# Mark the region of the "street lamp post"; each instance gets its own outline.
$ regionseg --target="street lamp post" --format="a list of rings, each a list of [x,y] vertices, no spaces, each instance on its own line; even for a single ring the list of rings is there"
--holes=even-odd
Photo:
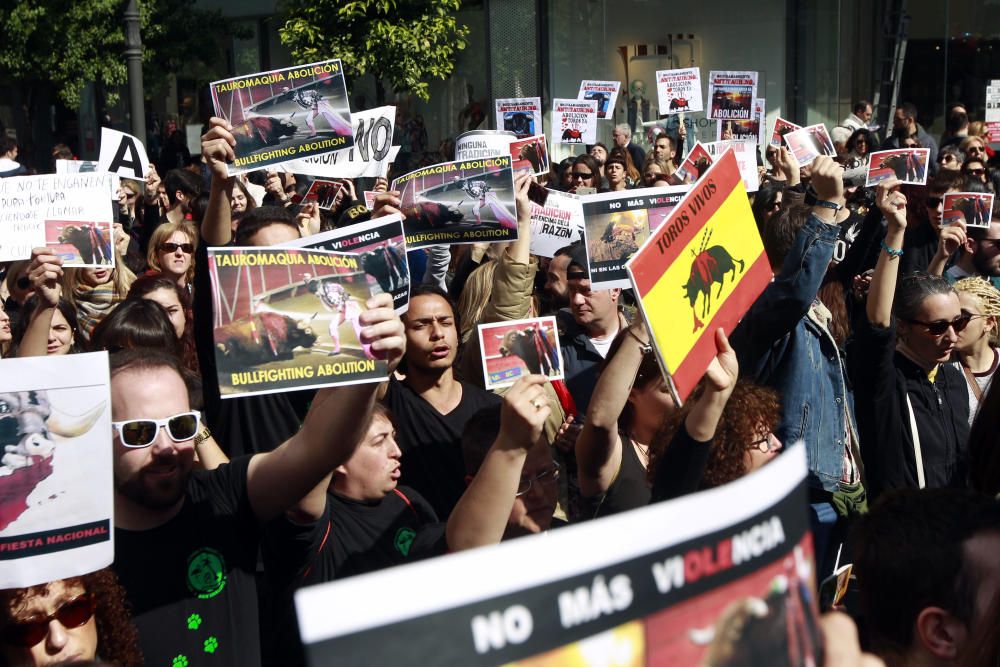
[[[142,64],[142,46],[140,30],[140,16],[137,0],[129,0],[124,13],[125,35],[125,54],[127,65],[129,96],[131,116],[131,133],[144,143],[146,142],[144,91]]]

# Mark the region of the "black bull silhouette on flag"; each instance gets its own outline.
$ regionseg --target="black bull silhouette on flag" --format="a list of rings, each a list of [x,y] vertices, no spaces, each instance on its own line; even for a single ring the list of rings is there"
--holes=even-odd
[[[719,287],[715,298],[720,298],[727,274],[732,272],[732,280],[736,281],[737,271],[736,266],[738,262],[740,274],[745,270],[745,261],[733,258],[722,245],[707,247],[713,230],[708,229],[703,238],[698,253],[691,251],[694,256],[687,283],[681,287],[685,290],[694,315],[694,332],[704,327],[704,323],[694,311],[699,294],[703,295],[701,317],[706,319],[711,309],[711,287],[718,282]]]

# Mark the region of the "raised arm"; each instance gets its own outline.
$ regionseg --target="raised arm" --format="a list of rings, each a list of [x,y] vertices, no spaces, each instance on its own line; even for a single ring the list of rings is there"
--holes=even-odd
[[[622,443],[618,431],[618,420],[627,402],[635,377],[643,358],[644,350],[649,348],[649,336],[640,320],[630,325],[615,355],[609,359],[599,378],[592,395],[584,425],[577,439],[575,447],[578,466],[579,485],[583,496],[590,498],[607,492],[621,465],[622,457]]]
[[[224,118],[211,117],[209,130],[202,138],[202,151],[203,159],[211,174],[211,186],[208,205],[200,228],[202,237],[209,246],[223,246],[228,244],[232,238],[231,217],[231,190],[233,186],[233,179],[228,176],[227,163],[235,159],[234,149],[236,142],[231,132],[231,126]]]
[[[887,231],[875,269],[866,303],[866,316],[872,325],[883,328],[890,327],[893,301],[896,286],[906,224],[906,197],[898,190],[899,182],[895,177],[878,184],[877,193],[877,204],[887,221]]]
[[[32,258],[28,270],[28,276],[33,286],[38,303],[33,312],[18,347],[17,357],[47,356],[48,341],[53,317],[62,294],[62,286],[61,282],[63,275],[62,258],[49,254],[49,249],[40,247],[32,250]]]
[[[259,520],[266,521],[289,509],[313,490],[326,475],[350,458],[356,446],[364,437],[378,386],[377,382],[321,390],[317,393],[300,431],[272,452],[255,455],[251,461],[248,473],[248,491],[251,504]],[[374,354],[388,360],[390,374],[399,361],[406,346],[402,322],[394,312],[391,295],[382,293],[368,300],[368,309],[360,315],[362,343],[370,344]]]
[[[531,219],[531,204],[528,198],[528,191],[533,179],[531,172],[523,171],[515,177],[515,197],[518,222],[518,238],[509,247],[507,251],[513,261],[522,264],[530,263]]]
[[[545,376],[530,375],[521,379],[505,394],[502,408],[500,433],[487,453],[481,466],[456,505],[447,522],[446,536],[449,549],[455,551],[498,543],[503,536],[514,502],[528,451],[535,446],[548,446],[539,442],[543,427],[551,409],[544,392]]]
[[[966,223],[960,220],[953,224],[941,227],[939,235],[939,242],[935,253],[927,269],[929,275],[942,276],[946,268],[948,260],[961,248],[965,246],[967,238]]]

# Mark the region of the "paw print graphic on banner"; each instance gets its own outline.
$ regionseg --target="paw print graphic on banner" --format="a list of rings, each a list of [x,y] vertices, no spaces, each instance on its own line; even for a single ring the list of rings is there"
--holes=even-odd
[[[209,638],[204,641],[204,651],[210,654],[214,654],[217,649],[219,645],[218,639],[214,636],[210,636]]]

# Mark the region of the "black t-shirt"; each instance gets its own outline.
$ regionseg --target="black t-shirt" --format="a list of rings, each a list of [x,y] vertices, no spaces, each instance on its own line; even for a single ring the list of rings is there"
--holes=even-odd
[[[211,471],[197,471],[191,476],[182,510],[164,525],[146,531],[115,530],[115,570],[128,595],[146,665],[228,665],[251,666],[260,664],[257,590],[255,578],[260,530],[247,495],[247,474],[250,457],[242,457]]]
[[[465,489],[465,470],[461,450],[461,435],[467,421],[482,408],[499,405],[502,399],[493,394],[462,381],[462,398],[457,407],[444,416],[408,386],[392,377],[384,402],[393,414],[398,443],[403,453],[401,460],[401,482],[413,488],[425,497],[439,517],[446,520]]]
[[[591,498],[584,498],[585,505],[589,505],[588,513],[594,518],[608,516],[648,505],[650,501],[650,487],[647,481],[647,472],[627,434],[620,430],[619,435],[621,440],[622,452],[621,464],[613,481],[604,495]]]

